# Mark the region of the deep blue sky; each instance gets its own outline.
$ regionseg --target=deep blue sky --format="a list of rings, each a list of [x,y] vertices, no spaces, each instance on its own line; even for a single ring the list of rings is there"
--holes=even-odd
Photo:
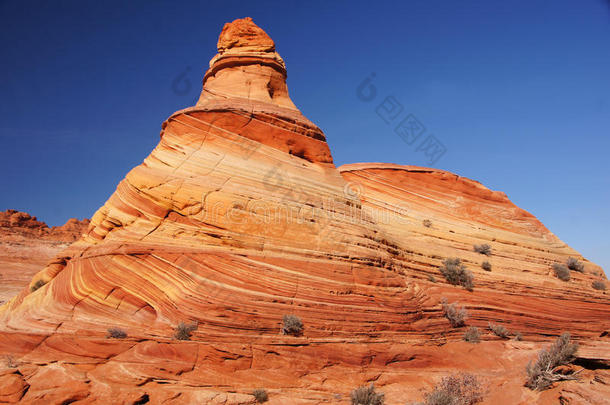
[[[54,226],[72,217],[89,217],[102,205],[128,171],[143,160],[158,142],[161,123],[174,111],[191,105],[200,90],[203,73],[215,51],[216,40],[224,22],[249,15],[273,38],[289,69],[288,84],[294,103],[326,133],[336,164],[364,161],[379,161],[428,166],[428,157],[403,141],[375,112],[376,105],[391,94],[404,106],[404,114],[412,113],[447,147],[447,153],[433,165],[479,181],[492,189],[505,191],[514,203],[536,215],[563,240],[606,269],[610,269],[610,163],[610,6],[603,0],[444,1],[372,2],[309,1],[305,2],[175,2],[147,1],[0,1],[0,40],[2,45],[0,114],[1,172],[0,211],[9,208],[27,211]],[[368,104],[355,97],[358,84],[374,71],[378,98]]]

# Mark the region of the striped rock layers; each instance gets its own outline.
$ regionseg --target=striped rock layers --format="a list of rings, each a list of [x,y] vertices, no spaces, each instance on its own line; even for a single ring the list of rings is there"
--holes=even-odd
[[[160,142],[142,164],[132,170],[93,217],[86,235],[49,263],[18,296],[0,309],[0,326],[5,333],[51,336],[45,341],[24,337],[21,354],[34,363],[71,351],[64,337],[74,334],[96,340],[110,327],[121,327],[139,340],[117,347],[102,343],[93,376],[118,374],[111,384],[143,385],[128,378],[161,379],[222,386],[233,392],[245,389],[253,380],[288,390],[289,383],[277,373],[263,374],[267,366],[286,373],[297,361],[308,373],[317,373],[308,386],[318,393],[334,390],[322,382],[366,365],[377,374],[407,364],[405,351],[418,345],[441,345],[461,338],[463,330],[452,328],[441,312],[441,297],[464,304],[470,313],[469,325],[487,326],[488,320],[521,332],[528,341],[539,342],[566,329],[588,344],[587,359],[608,361],[610,307],[607,293],[591,289],[591,282],[604,277],[603,272],[549,232],[535,217],[513,205],[503,193],[491,191],[480,184],[443,171],[385,164],[356,164],[335,168],[324,133],[302,115],[289,98],[286,82],[286,68],[271,39],[248,18],[224,26],[197,105],[175,113],[163,123]],[[445,283],[437,268],[446,257],[460,257],[475,276],[473,292]],[[573,272],[569,283],[556,279],[550,266],[573,256],[585,262],[584,273]],[[280,324],[284,314],[297,314],[306,327],[302,337],[280,336]],[[198,322],[192,343],[172,344],[174,329],[179,322]],[[444,356],[428,348],[419,349],[420,371]],[[493,256],[487,257],[473,251],[473,244],[490,243]],[[154,358],[169,362],[177,370],[161,371]],[[120,363],[136,367],[124,375],[117,368]],[[330,366],[340,367],[338,374],[321,377]],[[492,262],[491,273],[480,268],[483,259]],[[79,390],[92,393],[88,376]],[[357,384],[357,378],[348,378],[335,386]],[[304,396],[316,403],[321,399],[311,392]],[[204,373],[211,368],[222,383]],[[516,401],[532,400],[518,391]],[[27,395],[37,395],[33,384]]]

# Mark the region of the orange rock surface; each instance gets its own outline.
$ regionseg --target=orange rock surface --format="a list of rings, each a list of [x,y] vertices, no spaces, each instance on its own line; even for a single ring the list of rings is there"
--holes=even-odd
[[[197,105],[175,113],[163,123],[160,143],[140,166],[133,169],[92,219],[86,235],[56,257],[14,299],[0,308],[0,353],[10,356],[0,376],[0,400],[30,403],[172,403],[255,404],[252,389],[267,388],[271,404],[346,404],[353,388],[373,381],[391,405],[417,400],[443,376],[459,370],[477,373],[488,387],[484,403],[528,404],[537,403],[602,403],[610,394],[610,303],[606,292],[593,289],[590,282],[605,278],[602,271],[547,230],[535,217],[512,204],[503,193],[491,191],[477,182],[440,170],[377,163],[334,166],[324,133],[300,113],[288,96],[285,65],[271,39],[247,17],[224,26]],[[560,383],[541,393],[524,388],[525,366],[552,337],[569,330],[582,345],[579,354],[581,380]],[[465,306],[470,314],[467,325],[485,328],[490,321],[522,333],[525,341],[503,341],[486,333],[477,346],[461,341],[465,328],[452,328],[441,312],[442,297]],[[443,258],[460,257],[475,276],[475,288],[471,292],[444,282],[438,270]],[[573,272],[570,282],[559,281],[550,266],[571,256],[584,261],[584,273]],[[306,326],[301,337],[279,334],[284,314],[297,314]],[[199,323],[190,341],[176,341],[173,336],[178,322]],[[106,339],[106,330],[121,327],[129,336],[124,339]],[[488,257],[473,251],[473,244],[490,243],[493,254]],[[481,269],[483,259],[492,262],[492,272]]]
[[[0,213],[0,303],[4,303],[17,294],[46,263],[71,243],[80,238],[86,230],[89,224],[89,220],[80,221],[76,219],[71,219],[63,226],[49,228],[46,224],[26,213],[13,210],[8,210]]]

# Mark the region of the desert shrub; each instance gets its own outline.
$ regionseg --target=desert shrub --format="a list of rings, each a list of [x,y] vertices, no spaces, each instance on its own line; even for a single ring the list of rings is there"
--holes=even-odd
[[[7,368],[16,368],[18,367],[18,363],[15,361],[13,356],[11,355],[6,355],[5,358],[5,360]]]
[[[469,327],[466,331],[463,336],[463,340],[470,343],[479,343],[480,341],[480,332],[478,328],[476,327]]]
[[[469,374],[455,374],[443,378],[440,383],[436,385],[432,392],[425,394],[425,400],[424,405],[473,405],[483,401],[483,388],[481,383],[476,376]]]
[[[606,285],[603,281],[599,280],[596,280],[592,282],[592,287],[597,290],[602,290],[602,291],[606,290]]]
[[[120,339],[126,338],[128,336],[126,332],[123,330],[119,328],[109,328],[107,331],[107,338],[111,338]]]
[[[434,283],[436,282],[436,278],[434,276],[430,275],[428,275],[428,279],[429,281]]]
[[[557,278],[564,281],[568,281],[571,279],[570,272],[570,271],[566,265],[555,263],[552,267],[555,274]]]
[[[482,269],[486,271],[490,271],[492,270],[492,266],[490,262],[488,261],[483,261],[481,265]]]
[[[582,263],[577,259],[572,257],[569,257],[566,262],[566,267],[567,265],[568,269],[580,272],[584,272],[584,264]]]
[[[265,389],[255,389],[252,394],[255,398],[258,404],[259,403],[263,403],[268,401],[268,395]]]
[[[363,386],[356,389],[351,392],[350,396],[352,405],[382,405],[385,403],[384,394],[375,391],[374,383],[369,386]]]
[[[518,331],[513,333],[514,337],[513,336],[514,340],[518,341],[522,341],[523,339],[521,332]]]
[[[466,290],[472,291],[474,284],[473,282],[474,278],[472,274],[463,264],[459,258],[448,258],[443,261],[443,265],[439,269],[441,273],[450,284],[455,285],[459,285],[463,286]]]
[[[463,307],[459,307],[454,303],[449,304],[445,298],[442,298],[441,303],[444,316],[448,319],[453,327],[459,327],[464,325],[468,315],[467,311]]]
[[[571,374],[564,374],[554,371],[559,366],[569,364],[575,359],[574,355],[578,349],[578,345],[571,342],[570,334],[566,332],[561,335],[548,349],[542,349],[539,353],[536,362],[530,361],[526,368],[528,378],[525,385],[532,390],[543,390],[551,385],[555,381],[576,379],[575,375]]]
[[[473,248],[475,252],[489,256],[492,254],[492,247],[488,244],[483,244],[479,245],[473,245]]]
[[[503,326],[490,323],[488,323],[488,327],[491,332],[497,336],[503,338],[508,339],[510,334],[509,330],[507,329]]]
[[[180,322],[175,329],[175,332],[174,337],[178,340],[190,340],[192,333],[192,332],[196,330],[198,326],[197,323],[189,324],[183,323],[185,322]]]
[[[432,227],[432,221],[428,219],[424,219],[426,220],[423,220],[423,226],[427,227],[428,228]]]
[[[39,289],[45,285],[46,283],[46,282],[40,279],[39,279],[31,286],[30,291],[33,292]]]
[[[304,326],[300,318],[294,315],[284,315],[283,318],[282,333],[286,335],[300,336],[302,334]]]

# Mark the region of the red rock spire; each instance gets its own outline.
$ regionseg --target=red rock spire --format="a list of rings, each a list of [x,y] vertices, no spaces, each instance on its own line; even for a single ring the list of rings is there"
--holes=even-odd
[[[218,40],[218,53],[222,54],[226,51],[233,48],[248,48],[256,51],[265,52],[275,52],[275,45],[272,39],[259,27],[254,23],[251,17],[247,17],[242,19],[237,19],[230,23],[225,24]]]
[[[266,103],[293,110],[299,111],[289,97],[286,81],[287,74],[285,63],[276,51],[274,42],[263,30],[254,23],[249,16],[224,25],[218,41],[218,53],[210,62],[210,67],[203,78],[203,89],[197,106],[207,106],[209,101],[216,101],[226,99],[239,99],[257,103]]]

